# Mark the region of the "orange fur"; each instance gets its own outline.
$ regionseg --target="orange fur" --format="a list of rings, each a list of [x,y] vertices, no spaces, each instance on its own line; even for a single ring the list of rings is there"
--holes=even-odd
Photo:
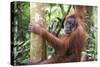
[[[49,42],[51,43],[51,45],[55,50],[56,55],[50,59],[45,60],[39,64],[57,63],[66,62],[76,62],[81,60],[81,53],[84,48],[86,40],[85,23],[84,25],[84,16],[82,16],[83,14],[81,12],[81,9],[79,13],[80,13],[82,14],[78,14],[77,10],[75,11],[77,12],[71,15],[69,15],[65,18],[64,25],[66,23],[67,19],[67,17],[72,16],[75,18],[75,24],[73,28],[71,33],[70,34],[66,34],[64,35],[60,38],[57,37],[50,33],[44,29],[41,30],[43,31],[39,34],[43,34],[41,36]],[[75,8],[78,8],[78,5],[77,7]],[[81,6],[79,6],[79,7],[83,7]]]
[[[82,21],[81,20],[78,16],[77,18],[77,15],[74,14],[69,16],[74,16],[75,18],[75,25],[72,31],[72,33],[64,35],[63,37],[59,38],[56,37],[52,34],[46,31],[44,34],[43,38],[44,38],[49,42],[50,42],[52,47],[55,49],[56,53],[56,55],[50,59],[46,60],[40,63],[46,63],[44,64],[49,63],[53,63],[68,62],[75,62],[80,61],[81,57],[81,53],[84,47],[86,38],[86,33],[84,28],[85,26],[84,27],[84,22]]]

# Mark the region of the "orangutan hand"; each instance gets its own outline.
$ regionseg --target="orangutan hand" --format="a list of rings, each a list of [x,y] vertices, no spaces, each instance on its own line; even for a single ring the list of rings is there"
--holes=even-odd
[[[44,26],[40,24],[37,23],[35,24],[30,23],[29,26],[29,31],[39,35],[43,34],[44,30]]]

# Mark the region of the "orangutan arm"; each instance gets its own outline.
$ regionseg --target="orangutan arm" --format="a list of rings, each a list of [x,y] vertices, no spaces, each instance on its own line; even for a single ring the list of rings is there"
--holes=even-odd
[[[64,43],[65,38],[61,39],[50,33],[44,29],[42,37],[48,41],[48,42],[52,44],[51,45],[54,49],[58,49],[64,47],[65,43],[65,41]]]

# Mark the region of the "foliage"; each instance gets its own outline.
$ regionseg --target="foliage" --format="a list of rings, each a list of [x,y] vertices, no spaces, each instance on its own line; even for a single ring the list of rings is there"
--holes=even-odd
[[[14,18],[13,16],[14,20],[14,21],[11,22],[15,24],[12,26],[14,28],[13,33],[14,31],[14,46],[13,49],[14,47],[13,51],[15,52],[11,52],[14,54],[14,65],[28,64],[26,63],[28,63],[29,55],[29,48],[30,50],[29,45],[29,36],[28,29],[28,25],[30,21],[30,12],[29,5],[30,7],[29,3],[25,2],[14,2],[12,7],[13,7],[15,8],[11,10],[13,10],[12,13],[13,15],[14,13]]]
[[[96,20],[97,14],[96,16],[97,10],[97,8],[95,7],[93,8],[92,6],[88,6],[87,9],[86,19],[87,29],[87,34],[88,32],[87,39],[87,47],[86,51],[87,55],[87,61],[90,61],[97,60],[97,29],[96,24],[97,24]]]

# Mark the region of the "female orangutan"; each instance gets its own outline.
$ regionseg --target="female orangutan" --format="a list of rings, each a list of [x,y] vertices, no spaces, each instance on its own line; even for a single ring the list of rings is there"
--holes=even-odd
[[[85,7],[78,5],[79,6],[75,6],[75,13],[66,17],[64,23],[64,30],[65,34],[60,38],[57,37],[47,31],[44,27],[39,24],[38,25],[34,25],[30,24],[29,27],[29,31],[35,33],[39,35],[45,39],[49,42],[50,42],[52,47],[55,49],[56,55],[50,59],[44,61],[39,64],[55,63],[71,62],[76,62],[80,61],[81,57],[81,53],[84,47],[85,42],[86,38],[86,33],[84,27],[85,27],[84,22],[84,12],[85,14],[84,9]]]

